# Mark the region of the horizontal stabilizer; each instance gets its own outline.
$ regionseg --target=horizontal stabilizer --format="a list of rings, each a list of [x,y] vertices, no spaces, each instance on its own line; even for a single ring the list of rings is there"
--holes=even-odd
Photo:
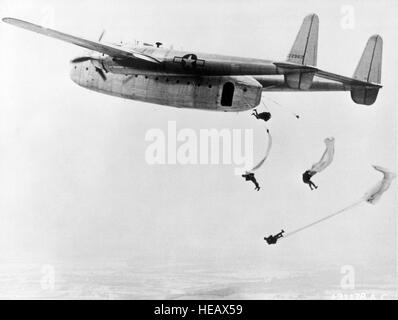
[[[297,64],[285,62],[274,62],[274,65],[278,67],[280,73],[284,74],[305,73],[314,73],[316,76],[330,80],[336,81],[349,86],[357,86],[371,88],[381,88],[382,85],[375,83],[363,81],[357,79],[344,76],[325,71],[312,66],[308,66]]]
[[[319,70],[315,67],[312,67],[312,66],[297,64],[288,62],[274,62],[273,64],[282,70],[282,73],[285,74],[289,73],[289,72],[293,73],[302,72],[302,73],[307,72],[313,72]]]

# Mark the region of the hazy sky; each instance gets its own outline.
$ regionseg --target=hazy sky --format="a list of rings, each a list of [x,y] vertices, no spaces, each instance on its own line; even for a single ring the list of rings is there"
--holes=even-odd
[[[294,270],[302,265],[338,264],[393,266],[396,259],[396,181],[376,206],[366,204],[273,246],[265,246],[263,236],[284,229],[288,231],[338,210],[358,199],[382,177],[370,165],[377,164],[396,171],[397,46],[396,39],[398,5],[396,1],[119,1],[43,1],[13,1],[1,0],[0,17],[11,16],[40,24],[47,22],[60,31],[95,39],[106,29],[104,41],[134,40],[160,41],[175,48],[258,58],[285,60],[304,16],[314,11],[320,18],[318,65],[325,70],[351,76],[369,36],[379,33],[384,39],[382,81],[383,87],[375,104],[370,107],[354,104],[348,93],[273,93],[268,96],[302,117],[299,121],[279,107],[270,105],[273,118],[268,123],[274,139],[270,157],[257,175],[262,188],[260,192],[255,192],[252,185],[233,173],[233,166],[213,165],[174,165],[150,166],[145,162],[146,132],[152,128],[167,129],[167,121],[177,121],[177,128],[254,129],[255,157],[260,158],[264,151],[263,123],[257,121],[247,112],[237,114],[178,109],[137,102],[99,94],[78,86],[69,79],[70,59],[87,52],[81,48],[0,23],[0,71],[0,256],[5,259],[41,259],[45,262],[66,259],[120,259],[150,261],[155,264],[213,260],[221,264],[248,261],[256,265],[274,264],[279,267]],[[323,138],[335,136],[335,159],[332,165],[314,178],[320,189],[312,192],[301,182],[301,174],[319,159],[324,149]],[[342,29],[342,5],[353,5],[356,23],[352,29]]]

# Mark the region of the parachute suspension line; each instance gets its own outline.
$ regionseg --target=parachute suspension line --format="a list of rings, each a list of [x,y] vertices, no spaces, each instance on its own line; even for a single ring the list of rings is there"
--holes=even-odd
[[[270,113],[270,111],[268,107],[262,99],[260,102],[264,107],[266,110],[266,111]]]
[[[282,239],[293,235],[304,230],[322,222],[340,214],[345,212],[366,201],[366,199],[362,198],[360,200],[338,211],[309,224],[308,224],[293,231],[289,232],[284,235]]]
[[[248,110],[254,109],[254,107],[250,104],[246,98],[247,97],[242,96],[244,97],[242,97],[245,104]]]
[[[286,111],[288,112],[296,118],[299,119],[300,117],[299,115],[292,112],[276,101],[268,97],[263,96],[265,97],[265,98],[270,100],[271,101],[275,104],[281,107]]]

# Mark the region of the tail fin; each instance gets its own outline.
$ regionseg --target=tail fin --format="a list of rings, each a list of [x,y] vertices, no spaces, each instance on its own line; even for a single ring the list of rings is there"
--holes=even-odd
[[[353,78],[363,81],[375,83],[380,85],[381,79],[382,51],[383,41],[380,35],[374,35],[369,38],[360,60],[354,73]]]
[[[380,84],[381,80],[382,54],[383,39],[378,35],[374,35],[369,38],[360,60],[354,73],[353,78],[363,81],[375,84]],[[373,104],[376,100],[378,94],[379,88],[356,87],[351,90],[351,96],[353,101],[359,104],[369,105]]]
[[[318,39],[319,19],[316,14],[310,14],[305,17],[303,21],[302,25],[296,37],[295,41],[287,58],[287,61],[298,64],[316,66],[317,62],[317,51]]]
[[[301,27],[296,37],[295,41],[287,58],[287,62],[302,65],[316,66],[317,62],[317,52],[318,36],[319,20],[317,14],[312,14],[305,17]],[[285,81],[290,88],[305,90],[310,88],[312,84],[314,73],[292,72],[294,73],[285,74]]]

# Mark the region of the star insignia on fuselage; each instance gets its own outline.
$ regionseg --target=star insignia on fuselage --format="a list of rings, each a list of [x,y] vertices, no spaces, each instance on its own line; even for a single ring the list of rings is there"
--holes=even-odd
[[[196,67],[197,57],[195,55],[189,54],[191,55],[184,56],[182,59],[182,64],[186,67],[192,67],[192,68]]]
[[[174,57],[173,62],[175,63],[179,63],[185,68],[190,68],[194,69],[197,67],[204,67],[205,61],[205,60],[200,59],[199,60],[195,54],[188,54],[181,57]]]

